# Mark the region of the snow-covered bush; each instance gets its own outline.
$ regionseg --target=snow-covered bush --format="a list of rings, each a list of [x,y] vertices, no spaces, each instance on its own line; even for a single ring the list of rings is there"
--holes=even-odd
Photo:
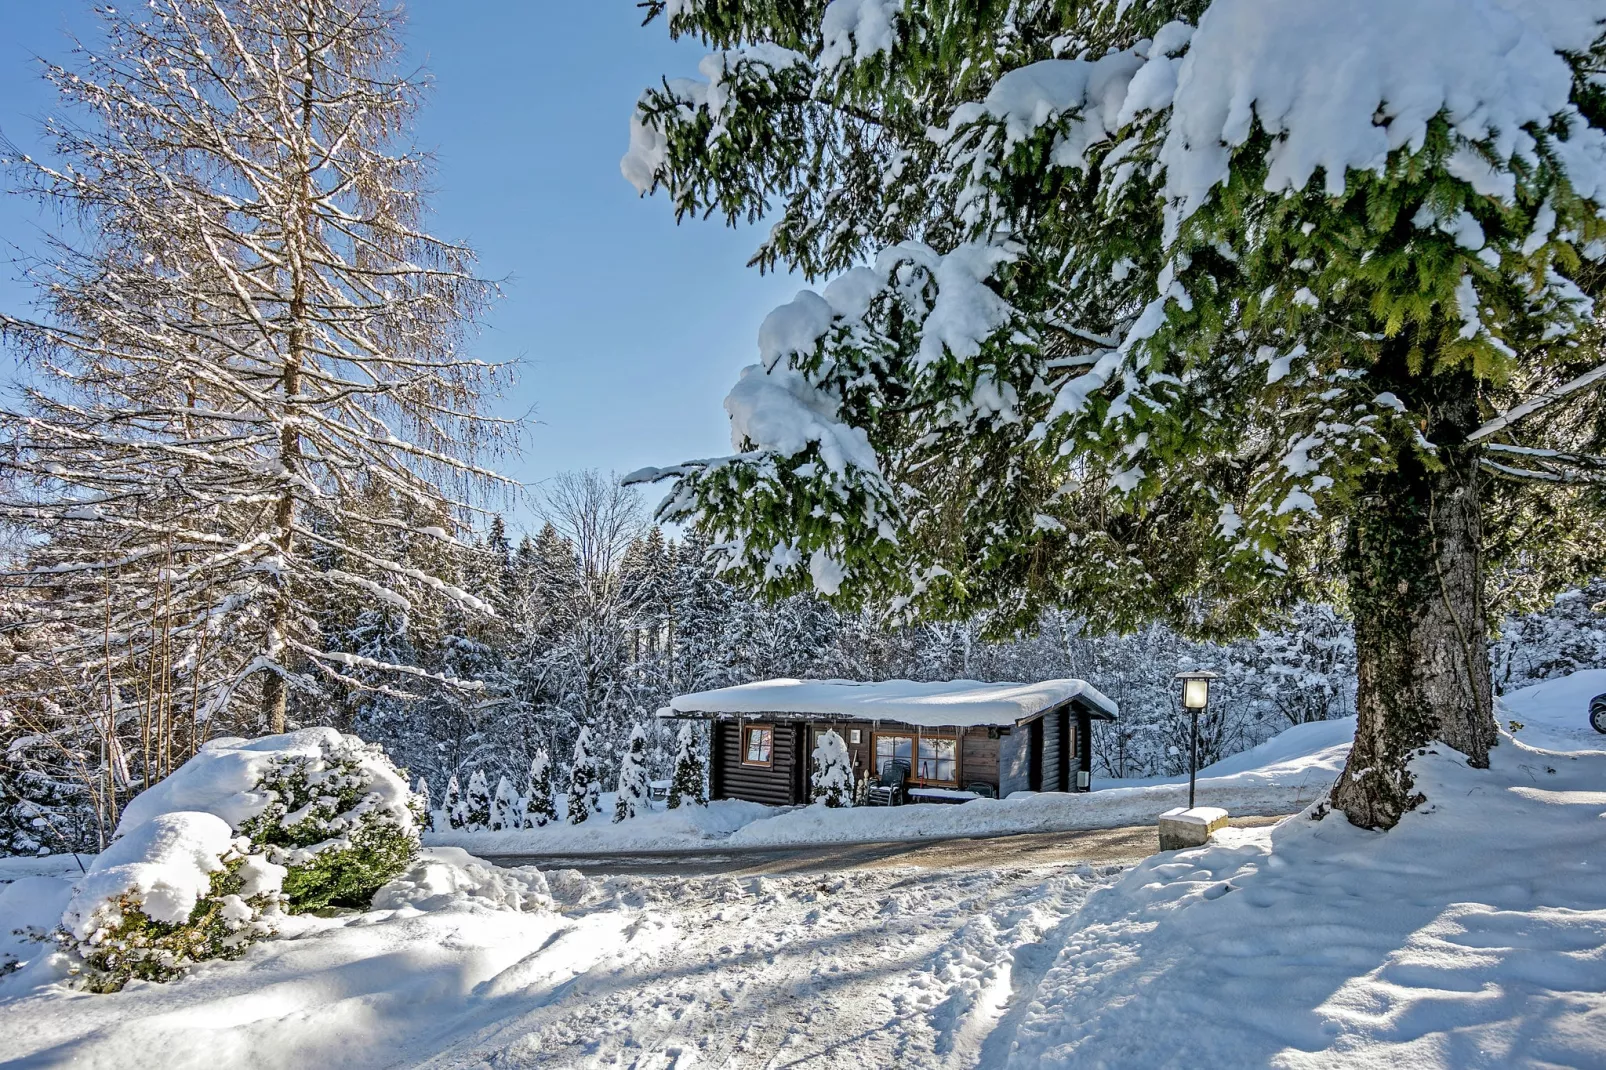
[[[615,810],[613,818],[614,823],[638,816],[648,810],[647,742],[645,730],[638,724],[631,733],[621,762],[618,780]]]
[[[592,813],[600,813],[600,795],[601,763],[594,753],[592,736],[589,728],[581,728],[577,737],[572,757],[570,783],[567,799],[567,819],[572,824],[583,823]]]
[[[466,829],[467,823],[467,806],[457,777],[453,774],[448,781],[444,802],[444,806],[449,827],[458,830]]]
[[[379,747],[325,727],[247,741],[232,738],[213,741],[162,782],[131,800],[117,831],[122,837],[163,814],[194,809],[217,815],[271,862],[288,868],[283,887],[289,910],[299,912],[333,905],[366,908],[375,890],[404,869],[419,849],[419,805],[404,780]]]
[[[526,829],[540,827],[552,822],[556,822],[558,817],[553,800],[553,790],[550,758],[546,749],[542,747],[536,750],[527,777],[522,819],[522,827]]]
[[[684,804],[706,805],[703,764],[696,742],[694,729],[691,721],[681,722],[677,738],[677,749],[667,802],[668,809],[678,808]]]
[[[482,831],[490,827],[492,806],[491,795],[487,779],[482,770],[475,770],[470,777],[466,795],[466,821],[465,828],[469,831]]]
[[[501,776],[492,801],[491,821],[489,826],[492,831],[502,831],[519,827],[521,815],[518,796],[507,776]]]
[[[251,852],[249,841],[237,835],[222,818],[210,813],[182,811],[160,814],[117,839],[76,884],[57,939],[75,960],[84,987],[96,992],[118,991],[131,979],[164,982],[182,974],[194,963],[208,959],[237,957],[252,942],[273,932],[270,918],[278,909],[286,870]]]
[[[854,799],[854,778],[851,757],[843,738],[833,730],[827,730],[818,737],[812,753],[811,774],[811,800],[833,808],[851,806]]]

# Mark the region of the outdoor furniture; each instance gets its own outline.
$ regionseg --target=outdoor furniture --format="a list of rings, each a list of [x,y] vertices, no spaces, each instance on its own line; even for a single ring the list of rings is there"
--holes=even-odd
[[[993,785],[985,782],[977,782],[966,785],[966,790],[974,794],[979,797],[991,799],[997,798],[997,793]]]
[[[667,779],[648,781],[648,798],[652,801],[667,801],[671,781]]]
[[[908,789],[907,793],[911,800],[926,803],[949,804],[961,804],[983,797],[973,790],[960,790],[944,788],[915,787]]]
[[[873,806],[898,806],[905,800],[905,785],[910,772],[910,765],[901,761],[889,761],[883,767],[881,774],[867,789],[866,804]]]

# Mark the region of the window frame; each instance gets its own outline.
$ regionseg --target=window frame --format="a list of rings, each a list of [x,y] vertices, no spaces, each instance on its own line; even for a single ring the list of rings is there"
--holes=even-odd
[[[960,776],[960,741],[957,735],[919,733],[916,743],[912,779],[926,785],[957,787]],[[943,779],[935,777],[922,777],[918,775],[921,760],[920,751],[920,744],[927,740],[934,742],[948,742],[953,744],[953,756],[951,760],[953,769],[953,779]],[[927,760],[935,765],[946,760],[934,757]]]
[[[872,731],[869,749],[870,753],[871,775],[877,777],[882,776],[882,760],[879,746],[881,739],[906,739],[910,741],[910,756],[907,763],[910,767],[910,779],[913,780],[914,758],[918,744],[918,732],[893,730],[883,731],[878,729]],[[888,756],[887,761],[902,760],[894,754]]]
[[[769,769],[773,769],[775,758],[775,727],[774,723],[743,722],[739,742],[740,764],[745,767]],[[756,731],[767,732],[769,737],[768,759],[764,760],[750,760],[748,756],[750,751],[749,744],[750,734]]]
[[[881,776],[881,757],[879,753],[879,741],[884,738],[906,739],[910,741],[909,773],[908,782],[912,785],[957,788],[962,770],[962,744],[958,732],[927,731],[919,729],[901,730],[883,730],[877,729],[872,732],[869,749],[871,776]],[[953,779],[947,780],[920,776],[920,747],[923,740],[950,742],[954,745],[953,770]],[[902,760],[890,755],[888,760]],[[939,759],[928,759],[934,762]]]

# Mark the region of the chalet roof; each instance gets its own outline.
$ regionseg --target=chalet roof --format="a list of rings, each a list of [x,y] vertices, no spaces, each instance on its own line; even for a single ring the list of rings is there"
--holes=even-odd
[[[679,696],[659,714],[831,716],[852,720],[897,721],[924,727],[1010,726],[1032,718],[1077,698],[1099,719],[1115,719],[1119,706],[1085,681],[1061,678],[1033,683],[987,683],[970,680],[931,682],[891,681],[868,683],[843,680],[775,679]]]

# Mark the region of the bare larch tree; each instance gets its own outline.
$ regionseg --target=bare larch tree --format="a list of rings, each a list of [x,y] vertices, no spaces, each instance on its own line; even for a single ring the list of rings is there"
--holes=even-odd
[[[326,648],[307,605],[335,590],[406,612],[421,598],[485,612],[481,601],[416,561],[450,558],[479,493],[502,484],[482,460],[514,429],[486,412],[503,370],[465,355],[465,342],[495,289],[475,275],[473,252],[422,230],[431,160],[408,140],[425,82],[400,72],[400,7],[391,0],[155,0],[147,5],[102,9],[104,48],[76,47],[72,66],[44,65],[68,116],[46,122],[47,159],[3,145],[17,191],[36,196],[66,224],[44,255],[24,265],[39,294],[34,313],[0,317],[0,329],[25,360],[18,404],[0,414],[0,522],[18,522],[37,537],[8,579],[51,624],[53,644],[9,665],[15,695],[67,679],[99,688],[102,748],[133,737],[149,779],[223,718],[232,728],[285,731],[288,692],[326,681],[373,687],[377,670],[424,675]]]

